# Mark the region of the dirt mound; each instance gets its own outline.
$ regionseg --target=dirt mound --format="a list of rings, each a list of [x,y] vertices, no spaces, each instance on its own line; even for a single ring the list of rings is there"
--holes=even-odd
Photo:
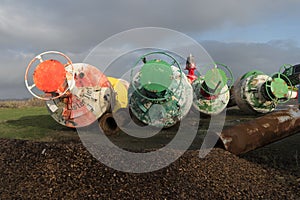
[[[154,172],[141,174],[133,174],[116,171],[107,167],[96,160],[92,156],[80,142],[50,143],[16,140],[1,140],[0,141],[0,199],[39,199],[43,198],[52,199],[85,199],[89,198],[102,199],[227,199],[231,198],[238,199],[295,199],[300,198],[300,177],[291,172],[272,168],[249,161],[231,154],[221,149],[215,149],[204,159],[198,158],[198,151],[189,150],[179,159],[168,167]]]

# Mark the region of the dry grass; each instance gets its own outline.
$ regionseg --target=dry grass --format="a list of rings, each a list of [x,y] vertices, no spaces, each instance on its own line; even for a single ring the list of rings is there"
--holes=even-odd
[[[0,101],[0,108],[16,108],[33,107],[38,107],[45,106],[45,101],[34,98],[26,100],[6,100]]]

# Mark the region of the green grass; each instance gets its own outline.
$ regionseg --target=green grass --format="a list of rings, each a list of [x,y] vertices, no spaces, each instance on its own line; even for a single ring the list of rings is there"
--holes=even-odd
[[[18,119],[22,117],[30,116],[43,115],[47,115],[48,113],[45,107],[26,107],[24,108],[4,108],[0,109],[0,120],[1,122],[4,121]]]
[[[23,139],[29,140],[44,141],[74,140],[78,137],[76,132],[72,129],[68,128],[57,123],[50,115],[45,107],[25,106],[27,107],[13,108],[0,108],[0,138]]]

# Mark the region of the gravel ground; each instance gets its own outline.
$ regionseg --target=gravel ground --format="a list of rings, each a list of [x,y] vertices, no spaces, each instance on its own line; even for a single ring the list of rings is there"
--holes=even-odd
[[[184,155],[171,165],[155,172],[140,174],[125,173],[111,169],[102,164],[92,157],[79,140],[66,142],[53,143],[0,139],[0,199],[126,199],[300,199],[300,175],[294,171],[273,168],[258,162],[253,162],[253,156],[251,161],[245,157],[238,157],[218,148],[213,149],[205,159],[199,159],[197,150],[188,150]]]

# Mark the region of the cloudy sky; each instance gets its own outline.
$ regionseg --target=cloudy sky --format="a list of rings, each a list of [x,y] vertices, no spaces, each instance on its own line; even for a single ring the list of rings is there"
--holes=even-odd
[[[11,0],[0,0],[0,55],[1,63],[0,86],[1,90],[0,99],[32,97],[24,86],[24,72],[31,59],[36,55],[44,51],[57,50],[65,53],[75,62],[82,62],[92,49],[98,44],[113,35],[129,29],[141,27],[163,27],[181,32],[196,40],[202,45],[215,61],[221,62],[231,67],[237,77],[248,70],[256,68],[269,73],[275,72],[283,64],[294,64],[300,62],[300,28],[299,24],[300,14],[300,1],[294,0],[254,0],[250,1],[242,0],[184,0],[180,1],[172,0],[149,1],[143,0],[113,0],[109,1],[99,0],[55,0],[47,1],[21,0],[17,1]]]

